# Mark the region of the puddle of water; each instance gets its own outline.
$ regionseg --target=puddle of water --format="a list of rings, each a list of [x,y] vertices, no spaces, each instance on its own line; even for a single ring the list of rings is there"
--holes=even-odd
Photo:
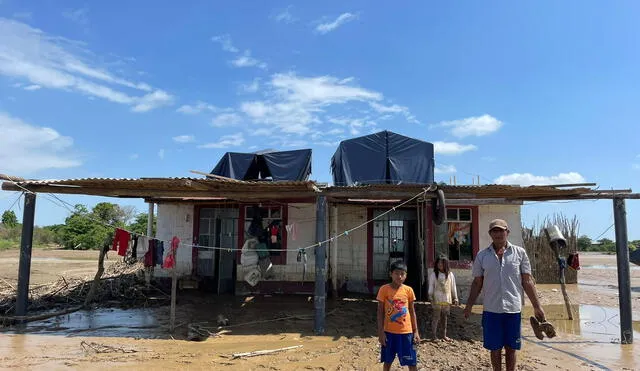
[[[124,337],[166,338],[166,321],[168,317],[166,313],[160,313],[160,308],[150,309],[99,309],[91,311],[81,311],[40,321],[31,322],[22,327],[11,327],[5,332],[14,334],[21,333],[73,336]]]
[[[548,305],[544,307],[547,320],[553,324],[558,332],[566,334],[579,336],[584,339],[589,340],[608,342],[619,342],[620,338],[620,327],[619,308],[605,307],[593,305],[572,305],[573,320],[569,320],[565,305]],[[640,321],[636,320],[631,323],[634,331],[634,339],[640,340]],[[530,326],[528,322],[533,311],[532,307],[525,307],[523,311],[523,321],[526,321],[526,326]],[[640,318],[640,313],[633,313],[632,317],[636,319]]]
[[[596,269],[613,270],[617,270],[617,266],[615,265],[584,265],[580,268],[587,269]],[[640,266],[632,264],[630,264],[630,269],[633,270],[640,270]]]

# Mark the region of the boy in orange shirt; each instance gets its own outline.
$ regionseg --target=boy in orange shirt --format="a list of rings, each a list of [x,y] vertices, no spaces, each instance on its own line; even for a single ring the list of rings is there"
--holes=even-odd
[[[407,268],[403,262],[396,262],[390,266],[390,275],[392,282],[381,287],[377,295],[378,305],[377,317],[379,341],[381,345],[381,360],[384,364],[383,370],[388,371],[397,353],[401,366],[408,366],[409,370],[417,370],[417,358],[415,346],[420,340],[417,325],[414,303],[416,298],[413,289],[409,286],[403,284],[406,278]]]

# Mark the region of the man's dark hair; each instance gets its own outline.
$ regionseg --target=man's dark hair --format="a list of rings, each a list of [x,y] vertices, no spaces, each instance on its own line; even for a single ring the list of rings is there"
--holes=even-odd
[[[396,261],[390,265],[389,272],[392,272],[396,270],[401,270],[405,272],[407,272],[407,268],[406,264],[402,261]]]

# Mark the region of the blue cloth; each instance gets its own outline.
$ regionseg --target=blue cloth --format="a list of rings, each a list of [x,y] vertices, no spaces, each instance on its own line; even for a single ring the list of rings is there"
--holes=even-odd
[[[490,351],[502,349],[505,346],[518,351],[521,347],[521,313],[497,313],[485,311],[484,310],[482,320],[484,347]]]
[[[163,261],[164,251],[164,245],[163,241],[157,240],[156,242],[156,246],[154,252],[154,265],[162,265]]]
[[[397,334],[385,332],[386,338],[386,346],[381,346],[381,354],[380,361],[384,363],[392,363],[397,355],[401,366],[416,366],[417,362],[417,357],[416,350],[413,343],[413,333],[403,334]]]

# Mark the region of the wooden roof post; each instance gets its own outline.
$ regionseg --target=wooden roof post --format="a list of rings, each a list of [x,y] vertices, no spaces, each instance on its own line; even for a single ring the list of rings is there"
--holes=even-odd
[[[22,231],[20,253],[16,307],[15,312],[16,316],[24,316],[27,314],[29,287],[31,261],[35,211],[36,197],[35,193],[29,192],[24,194],[25,198],[24,203],[24,209],[22,223]]]
[[[324,243],[326,236],[326,196],[317,196],[316,207],[316,239],[317,245],[315,248],[315,283],[314,306],[315,311],[314,322],[314,331],[316,335],[321,335],[325,333],[326,288],[326,243]]]
[[[633,343],[632,313],[630,278],[630,268],[628,242],[626,214],[625,201],[621,196],[620,198],[613,198],[616,246],[617,256],[617,270],[619,293],[621,344],[629,344]]]

